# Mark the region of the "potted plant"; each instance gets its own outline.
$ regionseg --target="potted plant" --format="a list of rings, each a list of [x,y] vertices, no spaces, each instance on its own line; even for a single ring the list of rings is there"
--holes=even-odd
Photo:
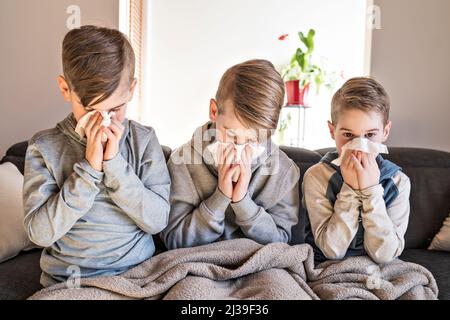
[[[281,74],[285,82],[288,101],[288,105],[305,105],[306,103],[305,98],[311,88],[311,84],[314,83],[318,92],[323,82],[324,73],[321,67],[313,63],[312,58],[314,50],[314,42],[315,30],[311,28],[306,36],[301,31],[298,34],[302,46],[298,47],[291,59],[289,64],[282,69]],[[284,40],[289,36],[286,34],[279,37],[280,42]]]

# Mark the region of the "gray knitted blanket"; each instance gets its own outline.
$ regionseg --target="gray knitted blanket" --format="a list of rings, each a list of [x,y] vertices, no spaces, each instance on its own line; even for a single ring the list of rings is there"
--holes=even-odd
[[[282,243],[262,245],[248,239],[235,239],[192,248],[172,250],[157,255],[125,273],[117,276],[80,279],[78,288],[63,282],[44,289],[33,295],[30,299],[215,299],[356,299],[437,299],[438,291],[435,279],[429,271],[420,265],[396,260],[380,267],[367,257],[352,257],[339,262],[328,261],[314,268],[312,248],[306,244],[292,246]]]

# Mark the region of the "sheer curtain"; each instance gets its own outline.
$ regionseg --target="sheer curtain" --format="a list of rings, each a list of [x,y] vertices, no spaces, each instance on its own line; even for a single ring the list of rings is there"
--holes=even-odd
[[[137,83],[133,100],[130,102],[127,113],[127,118],[142,122],[143,98],[142,90],[143,86],[144,40],[144,10],[146,1],[142,0],[120,0],[120,19],[119,27],[121,31],[127,35],[134,50],[136,63],[135,68],[135,76],[137,80]]]

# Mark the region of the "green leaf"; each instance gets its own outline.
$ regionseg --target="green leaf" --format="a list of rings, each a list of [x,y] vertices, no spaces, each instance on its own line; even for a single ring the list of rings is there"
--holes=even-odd
[[[291,65],[295,63],[297,60],[297,53],[295,53],[292,57],[290,63]]]
[[[307,49],[308,52],[309,50],[309,43],[308,38],[304,36],[303,32],[299,32],[298,34],[300,41],[304,44]]]
[[[315,31],[314,29],[310,29],[308,33],[307,41],[308,43],[308,49],[309,53],[312,53],[314,50],[315,45],[314,42]]]
[[[319,91],[319,89],[321,86],[323,82],[323,79],[321,74],[318,74],[316,75],[314,80],[317,87],[317,91]]]
[[[314,50],[314,41],[315,31],[314,29],[310,29],[307,36],[305,36],[303,32],[299,32],[298,35],[300,40],[305,46],[307,50],[307,54],[311,54]]]
[[[302,71],[306,70],[307,65],[306,54],[300,49],[302,48],[298,48],[296,54],[296,61],[297,61],[299,66],[301,70]]]

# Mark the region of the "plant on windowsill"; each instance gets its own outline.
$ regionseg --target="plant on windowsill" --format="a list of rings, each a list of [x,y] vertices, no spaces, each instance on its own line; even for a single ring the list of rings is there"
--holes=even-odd
[[[301,42],[291,59],[289,64],[282,68],[281,75],[285,82],[288,100],[287,105],[299,105],[304,106],[308,104],[305,98],[307,97],[312,85],[314,85],[316,89],[316,94],[318,94],[322,85],[324,85],[331,91],[336,80],[336,73],[323,70],[323,68],[317,64],[313,63],[313,55],[315,47],[315,40],[314,42],[315,33],[315,29],[310,29],[306,37],[303,32],[299,32],[298,36]],[[288,36],[288,34],[284,34],[278,38],[280,41],[284,41]]]

